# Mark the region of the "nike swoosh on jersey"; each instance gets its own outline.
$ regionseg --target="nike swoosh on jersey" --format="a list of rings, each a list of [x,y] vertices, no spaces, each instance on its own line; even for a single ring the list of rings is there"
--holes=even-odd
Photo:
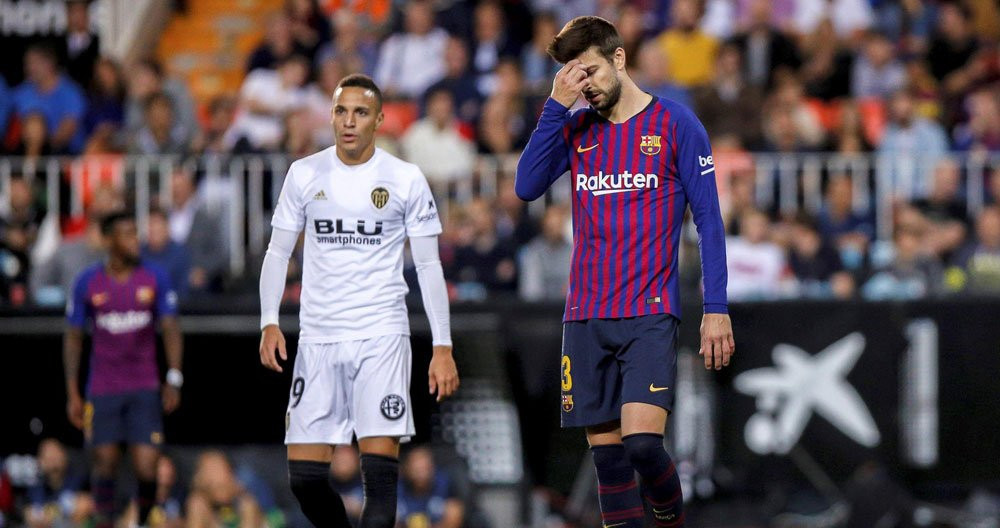
[[[655,387],[653,383],[652,382],[649,386],[649,391],[652,392],[658,392],[669,389],[667,388],[669,387]]]
[[[582,145],[578,146],[577,151],[579,153],[581,153],[586,152],[598,147],[599,143],[590,147],[584,148],[583,149]]]

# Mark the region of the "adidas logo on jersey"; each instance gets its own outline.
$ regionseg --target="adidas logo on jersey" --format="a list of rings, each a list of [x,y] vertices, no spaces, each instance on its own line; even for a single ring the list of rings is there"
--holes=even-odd
[[[607,174],[600,171],[598,175],[592,176],[581,174],[576,174],[576,191],[590,191],[596,196],[615,193],[638,191],[642,189],[658,189],[659,179],[656,174],[633,174],[627,171],[621,174]]]
[[[315,194],[312,199],[315,200],[326,200],[327,198],[324,191],[322,190],[321,190]]]

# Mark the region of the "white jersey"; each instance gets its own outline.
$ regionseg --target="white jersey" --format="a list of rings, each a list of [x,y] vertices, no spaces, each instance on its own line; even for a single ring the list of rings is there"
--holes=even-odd
[[[272,227],[298,232],[305,228],[303,277],[300,304],[300,343],[334,343],[394,334],[409,335],[409,321],[404,299],[408,289],[402,274],[405,237],[439,235],[442,230],[435,203],[426,179],[417,166],[403,161],[377,148],[372,158],[362,165],[345,165],[336,154],[335,146],[292,163],[289,168],[272,221]]]

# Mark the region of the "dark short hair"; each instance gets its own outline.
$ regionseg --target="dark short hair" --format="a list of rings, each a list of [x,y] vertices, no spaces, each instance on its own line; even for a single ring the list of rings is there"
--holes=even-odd
[[[101,218],[100,225],[101,233],[105,236],[109,236],[113,231],[116,225],[121,222],[128,221],[135,221],[135,216],[133,212],[129,211],[117,211],[108,214]]]
[[[36,43],[29,46],[26,51],[26,54],[35,54],[45,58],[54,65],[58,66],[59,61],[58,57],[58,53],[53,45],[44,42],[42,43]]]
[[[548,54],[556,61],[564,64],[575,58],[593,46],[597,47],[600,54],[610,62],[618,48],[624,48],[624,41],[613,24],[603,18],[595,16],[580,16],[568,22],[552,41],[547,50]]]
[[[354,73],[345,77],[338,83],[337,88],[357,87],[372,91],[375,95],[377,107],[380,111],[383,101],[382,92],[371,77],[363,74]]]

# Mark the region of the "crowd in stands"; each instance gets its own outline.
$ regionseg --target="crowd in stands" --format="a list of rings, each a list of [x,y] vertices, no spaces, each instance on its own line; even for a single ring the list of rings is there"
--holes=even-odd
[[[387,95],[379,146],[421,166],[447,208],[443,258],[454,299],[470,300],[507,292],[533,300],[561,300],[572,242],[565,203],[555,203],[531,216],[512,193],[511,170],[501,171],[495,193],[469,198],[456,196],[453,184],[478,180],[481,156],[515,157],[526,143],[558,67],[544,49],[565,22],[576,15],[599,14],[617,24],[625,42],[630,74],[645,91],[692,106],[712,137],[729,241],[730,292],[734,301],[796,297],[902,299],[964,291],[1000,293],[1000,176],[990,168],[1000,142],[1000,8],[990,0],[673,0],[666,2],[612,0],[435,2],[426,1],[342,3],[292,0],[268,19],[262,42],[246,58],[246,75],[240,91],[195,103],[187,86],[152,58],[124,65],[100,55],[82,2],[67,3],[69,30],[66,39],[30,47],[24,57],[24,81],[0,82],[0,149],[22,161],[49,155],[217,155],[283,152],[295,160],[331,144],[330,99],[339,78],[356,71],[372,75]],[[86,218],[45,227],[45,183],[16,163],[0,211],[0,304],[56,303],[79,265],[101,251]],[[229,288],[224,220],[216,208],[204,206],[202,172],[177,171],[172,203],[154,203],[145,255],[166,265],[180,288],[188,292],[221,292]],[[876,196],[855,199],[872,186],[851,185],[858,175],[824,169],[821,175],[822,208],[790,212],[760,198],[761,175],[753,163],[760,152],[781,155],[818,151],[848,155],[882,155],[892,184],[890,229],[876,232]],[[92,219],[111,201],[124,202],[129,182],[111,181],[84,191],[87,211]],[[981,190],[969,187],[969,160],[987,164]],[[695,269],[695,238],[686,230],[683,270]],[[985,207],[969,210],[967,196],[982,195]]]
[[[211,449],[180,456],[162,455],[158,463],[156,505],[150,515],[149,528],[168,528],[221,526],[278,528],[304,525],[296,506],[278,499],[277,489],[282,483],[269,481],[262,476],[260,466],[234,460],[221,451]],[[25,526],[29,528],[46,528],[92,526],[96,510],[85,462],[80,451],[69,449],[56,439],[48,438],[40,442],[36,456],[21,456],[0,464],[0,526]],[[428,446],[418,445],[405,448],[402,459],[398,496],[397,528],[460,528],[467,519],[466,505],[470,493],[458,483],[468,481],[461,466],[442,465]],[[361,514],[363,494],[358,452],[354,446],[338,446],[331,466],[330,483],[343,498],[353,525],[357,526]],[[123,479],[116,489],[117,501],[125,506],[116,526],[136,526],[138,510],[128,479]]]

